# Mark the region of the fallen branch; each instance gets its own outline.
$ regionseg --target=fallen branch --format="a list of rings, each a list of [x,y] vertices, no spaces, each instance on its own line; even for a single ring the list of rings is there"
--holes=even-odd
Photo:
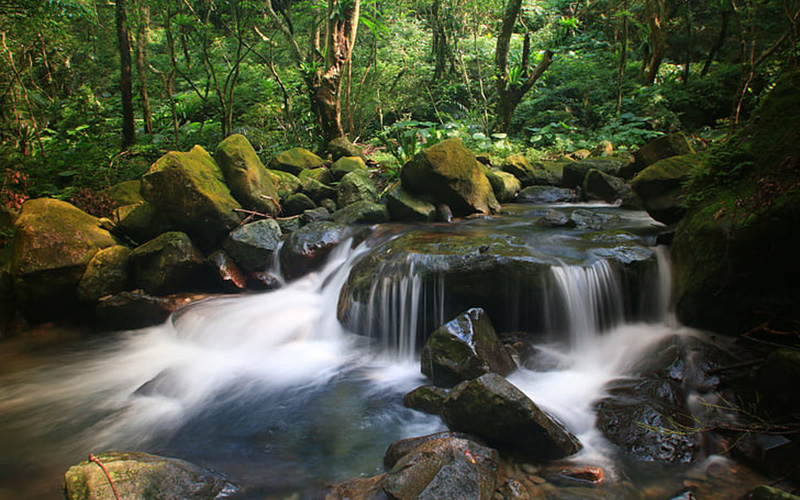
[[[90,453],[89,456],[89,461],[97,464],[101,469],[104,473],[111,487],[114,494],[116,500],[121,500],[118,492],[113,481],[109,472],[103,463],[96,457]]]

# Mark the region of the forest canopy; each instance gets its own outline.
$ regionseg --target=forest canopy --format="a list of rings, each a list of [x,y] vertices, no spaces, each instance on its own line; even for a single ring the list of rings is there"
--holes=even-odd
[[[389,176],[420,147],[448,137],[459,137],[474,151],[500,156],[521,152],[535,158],[568,153],[607,140],[623,153],[661,135],[682,129],[700,145],[723,139],[751,112],[781,74],[796,66],[799,48],[800,0],[482,0],[59,0],[0,0],[0,171],[4,175],[0,198],[6,208],[16,208],[28,197],[47,196],[81,202],[85,206],[102,204],[95,194],[105,187],[140,175],[167,150],[186,150],[196,143],[211,149],[231,132],[244,134],[263,157],[298,145],[321,152],[329,140],[342,136],[365,146]]]

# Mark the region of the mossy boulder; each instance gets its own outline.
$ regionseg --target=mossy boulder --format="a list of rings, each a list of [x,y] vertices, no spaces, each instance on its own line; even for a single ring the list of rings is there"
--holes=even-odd
[[[360,201],[351,204],[331,214],[331,220],[344,224],[375,224],[389,221],[389,212],[386,206],[380,204],[367,201]]]
[[[272,179],[248,139],[240,134],[235,134],[228,137],[218,144],[214,156],[217,163],[222,171],[227,184],[234,198],[245,208],[269,214],[277,214],[279,207],[279,196],[278,191]]]
[[[521,189],[522,185],[519,179],[514,175],[508,172],[487,169],[485,174],[491,185],[496,198],[501,203],[513,202]]]
[[[304,211],[316,208],[316,204],[306,193],[295,193],[286,198],[283,203],[282,210],[282,214],[289,217],[301,215]]]
[[[186,461],[137,452],[121,452],[113,451],[97,455],[94,461],[87,460],[71,467],[64,475],[64,495],[67,500],[115,500],[115,494],[104,471],[107,470],[119,497],[128,500],[214,500],[226,489],[231,490],[232,486],[227,480],[217,473],[199,467]]]
[[[450,429],[475,435],[483,439],[490,445],[500,449],[514,450],[531,459],[552,460],[563,458],[574,454],[581,450],[582,446],[578,439],[559,422],[542,410],[518,388],[497,373],[488,373],[478,378],[462,382],[453,389],[446,399],[442,412],[442,418]]]
[[[272,169],[287,172],[293,175],[298,176],[300,172],[306,169],[312,169],[320,167],[325,164],[324,160],[315,154],[303,148],[298,147],[279,153],[270,161],[269,166]]]
[[[336,189],[314,178],[308,177],[302,180],[302,192],[311,198],[315,203],[319,203],[324,199],[329,199],[336,198],[338,193]]]
[[[327,150],[331,155],[333,161],[335,162],[341,158],[346,157],[358,157],[364,161],[366,158],[361,147],[357,146],[351,142],[345,137],[340,137],[330,141],[327,146]]]
[[[145,201],[140,192],[141,188],[141,180],[132,180],[130,181],[125,181],[114,185],[110,187],[105,191],[117,206],[122,206],[135,204]]]
[[[620,178],[607,174],[594,168],[589,170],[584,178],[582,187],[584,194],[588,197],[598,199],[608,203],[612,203],[626,199],[631,199],[632,194],[630,187],[625,184]]]
[[[367,171],[356,170],[343,176],[337,188],[337,203],[340,208],[346,207],[348,205],[360,201],[365,201],[377,203],[379,198],[375,184],[369,177]]]
[[[245,271],[261,271],[268,267],[282,243],[282,231],[277,221],[273,219],[264,219],[240,226],[231,232],[223,244],[223,248],[237,264]]]
[[[114,214],[115,226],[113,230],[115,234],[136,244],[140,244],[150,240],[163,233],[174,230],[174,225],[164,214],[160,212],[151,204],[147,202],[142,202],[137,204],[122,206],[115,210]]]
[[[448,389],[431,385],[425,385],[417,388],[406,394],[403,399],[403,406],[430,414],[439,415],[443,407],[445,399],[449,393]]]
[[[476,378],[486,373],[493,372],[504,376],[516,369],[516,365],[497,335],[487,314],[481,308],[473,308],[440,327],[430,335],[421,353],[421,371],[437,386],[449,388],[465,380]]]
[[[300,218],[302,225],[306,225],[314,222],[331,220],[331,213],[326,208],[322,207],[317,207],[317,208],[306,210],[302,213]]]
[[[672,224],[680,221],[686,211],[682,203],[683,187],[693,172],[702,168],[703,160],[696,154],[681,156],[675,156],[661,160],[644,169],[632,179],[630,184],[635,193],[639,196],[648,214],[655,219],[666,224]]]
[[[228,233],[240,223],[241,215],[234,210],[241,209],[241,205],[234,199],[224,179],[222,171],[211,156],[201,146],[195,146],[188,152],[169,152],[156,161],[142,178],[142,193],[145,199],[172,221],[177,229],[191,235],[201,247],[208,249],[217,247]]]
[[[527,159],[523,154],[515,154],[506,158],[501,165],[501,170],[511,174],[519,180],[523,187],[538,184],[537,180],[541,178],[542,172],[535,168]]]
[[[349,236],[350,232],[345,225],[330,221],[313,222],[301,228],[289,235],[280,254],[280,263],[283,276],[288,280],[296,279],[320,267],[329,253]]]
[[[676,156],[683,156],[696,153],[682,132],[678,132],[655,139],[639,149],[633,155],[634,161],[625,166],[621,172],[622,177],[631,178],[647,167],[659,161]]]
[[[443,141],[423,150],[417,154],[403,166],[401,173],[403,188],[414,194],[429,197],[434,204],[448,204],[456,216],[462,216],[477,212],[486,214],[498,212],[500,207],[488,180],[481,170],[473,153],[463,145],[459,138]]]
[[[331,167],[331,172],[337,181],[349,173],[357,170],[362,171],[367,171],[366,164],[362,158],[355,156],[346,156],[340,158],[333,163]]]
[[[398,183],[388,191],[386,198],[386,204],[392,220],[403,222],[431,222],[435,219],[436,213],[436,207],[431,203],[415,196],[403,189],[401,183]]]
[[[128,263],[132,251],[124,246],[116,245],[98,251],[89,263],[77,287],[78,298],[84,302],[93,303],[104,296],[121,292],[128,289],[129,285]]]
[[[793,495],[789,492],[767,485],[759,485],[752,489],[752,490],[738,500],[800,500],[800,496]]]
[[[116,241],[109,232],[101,228],[99,220],[66,202],[45,198],[27,200],[15,224],[15,235],[10,269],[18,303],[26,317],[33,322],[50,320],[73,311],[77,300],[76,288],[90,261],[98,251],[116,245]]]
[[[516,199],[517,203],[540,204],[567,203],[576,201],[576,193],[571,189],[552,186],[529,186],[520,191]]]
[[[278,170],[269,170],[268,168],[267,172],[276,187],[277,192],[281,200],[282,200],[299,191],[301,187],[301,182],[299,178],[292,174]]]
[[[181,291],[185,291],[187,286],[191,287],[198,278],[197,274],[204,261],[204,257],[202,253],[194,244],[187,234],[180,232],[170,232],[163,234],[133,250],[130,259],[133,280],[135,287],[141,288],[150,294],[159,295],[165,295]]]
[[[143,328],[164,323],[171,314],[186,303],[183,297],[162,297],[154,296],[138,291],[124,291],[116,294],[105,296],[99,299],[95,309],[95,314],[99,321],[107,327],[115,330],[134,329]]]
[[[319,167],[317,168],[302,170],[298,176],[302,184],[307,179],[313,179],[323,184],[328,185],[335,181],[332,170],[326,167]]]

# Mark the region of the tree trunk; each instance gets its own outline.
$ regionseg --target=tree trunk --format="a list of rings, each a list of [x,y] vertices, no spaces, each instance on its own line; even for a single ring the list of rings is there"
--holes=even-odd
[[[663,26],[666,20],[666,9],[665,0],[646,0],[645,14],[649,28],[650,55],[648,63],[648,70],[644,80],[648,84],[652,84],[655,82],[659,68],[664,58],[667,46]]]
[[[120,84],[122,99],[122,113],[123,123],[122,127],[123,137],[122,146],[124,150],[136,143],[135,131],[133,101],[131,55],[126,7],[126,0],[116,0],[116,23],[118,43],[120,54],[120,61],[121,69]]]
[[[146,70],[147,66],[147,40],[150,20],[149,15],[149,6],[145,4],[145,0],[138,0],[139,24],[137,32],[136,47],[136,61],[139,84],[140,96],[142,103],[142,109],[145,131],[148,135],[153,133],[152,117],[148,89],[147,74]]]

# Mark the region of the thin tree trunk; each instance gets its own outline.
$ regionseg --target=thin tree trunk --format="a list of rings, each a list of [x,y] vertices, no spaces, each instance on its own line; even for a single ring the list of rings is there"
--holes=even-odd
[[[665,0],[647,0],[646,5],[645,14],[650,30],[649,36],[650,46],[650,55],[647,67],[648,69],[645,79],[646,84],[654,84],[667,47],[663,25],[666,20],[666,9]]]
[[[120,86],[122,98],[122,115],[123,123],[122,127],[123,137],[122,146],[124,150],[136,143],[133,101],[131,55],[129,36],[129,31],[127,19],[126,0],[116,0],[116,23],[118,43],[120,54],[120,65],[121,71],[120,82]]]
[[[149,135],[153,133],[153,127],[151,109],[148,90],[147,74],[146,70],[147,66],[147,40],[150,20],[149,13],[149,6],[145,4],[144,0],[138,0],[139,24],[137,32],[136,47],[136,61],[139,84],[140,96],[142,103],[142,111],[145,129],[145,133]]]
[[[705,62],[701,73],[701,77],[705,76],[708,72],[718,52],[724,44],[730,22],[730,19],[732,11],[726,8],[722,13],[720,32],[718,37],[715,43],[712,47]]]
[[[622,35],[620,59],[617,86],[617,101],[616,114],[619,116],[621,112],[623,97],[623,86],[628,57],[629,25],[628,0],[622,0],[621,6],[624,13],[622,31]]]

